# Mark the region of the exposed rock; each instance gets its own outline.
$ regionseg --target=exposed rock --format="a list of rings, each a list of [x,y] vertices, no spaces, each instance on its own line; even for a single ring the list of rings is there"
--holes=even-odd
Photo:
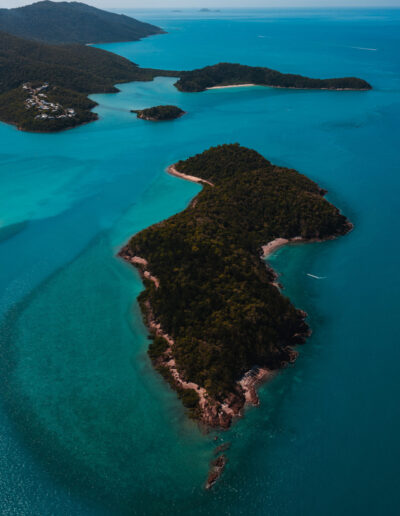
[[[225,455],[221,455],[216,459],[212,461],[205,488],[210,490],[216,482],[220,477],[224,469],[227,462],[227,458]]]

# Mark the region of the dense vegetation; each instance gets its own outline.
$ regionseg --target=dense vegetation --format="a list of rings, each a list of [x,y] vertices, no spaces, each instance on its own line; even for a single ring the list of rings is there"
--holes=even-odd
[[[92,120],[96,117],[89,111],[95,104],[85,97],[90,93],[113,92],[118,91],[113,84],[134,81],[143,81],[152,80],[155,75],[174,75],[173,72],[166,72],[142,69],[130,61],[115,54],[99,49],[82,45],[51,45],[38,42],[30,41],[0,32],[0,118],[5,121],[15,123],[22,128],[29,130],[34,130],[38,123],[28,119],[34,112],[27,112],[23,109],[22,84],[26,82],[38,81],[47,82],[53,87],[58,87],[52,93],[58,96],[58,100],[61,104],[65,101],[68,105],[74,99],[73,107],[80,111],[80,117],[81,122]],[[52,123],[40,121],[41,131],[48,123],[48,131],[62,128],[77,124],[71,121]],[[64,101],[67,95],[69,100]]]
[[[42,1],[27,6],[10,9],[0,9],[0,31],[7,32],[21,37],[55,43],[96,43],[138,40],[146,36],[163,33],[162,29],[147,23],[143,23],[128,16],[111,13],[77,2],[60,2]]]
[[[224,63],[220,63],[215,65],[187,72],[181,73],[180,79],[175,85],[180,91],[189,92],[199,92],[211,87],[229,85],[252,84],[288,88],[311,89],[330,89],[334,90],[343,89],[366,90],[371,89],[371,86],[364,80],[352,77],[329,79],[312,79],[298,75],[288,74],[284,74],[268,68],[247,66],[238,64]]]
[[[332,205],[324,199],[322,190],[315,183],[296,171],[275,166],[254,151],[235,144],[216,147],[175,165],[178,171],[208,180],[216,186],[206,186],[186,210],[135,235],[128,244],[129,253],[147,259],[150,272],[160,280],[160,287],[145,279],[146,290],[139,297],[143,310],[149,303],[155,318],[174,340],[173,352],[179,371],[184,378],[206,388],[209,394],[218,400],[234,389],[234,384],[244,373],[255,365],[276,368],[289,358],[290,350],[288,346],[302,340],[307,328],[303,315],[272,284],[273,274],[260,259],[261,246],[278,237],[324,238],[346,233],[349,227],[346,218]],[[150,355],[154,361],[168,347],[158,338],[150,347]]]
[[[132,110],[133,113],[137,113],[137,117],[145,120],[158,121],[163,121],[172,120],[181,117],[185,112],[177,106],[169,105],[162,105],[140,110]]]
[[[39,80],[48,82],[69,89],[85,93],[119,91],[114,87],[114,83],[120,83],[139,80],[152,80],[156,74],[164,74],[160,71],[142,69],[130,61],[118,55],[99,49],[82,45],[51,45],[43,43],[30,41],[0,32],[0,93],[20,86],[23,82]]]
[[[41,113],[41,110],[33,109],[27,110],[25,106],[26,94],[22,87],[17,88],[0,95],[0,119],[8,123],[17,125],[19,129],[27,131],[40,132],[51,132],[71,128],[97,119],[97,115],[90,110],[97,104],[82,94],[56,86],[50,88],[48,95],[48,101],[62,105],[64,109],[73,108],[75,113],[74,117],[69,118],[40,120],[35,117]]]

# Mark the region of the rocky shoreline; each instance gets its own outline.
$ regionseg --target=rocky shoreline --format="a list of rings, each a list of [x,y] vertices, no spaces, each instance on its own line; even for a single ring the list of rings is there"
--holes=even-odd
[[[143,114],[138,113],[137,116],[137,118],[142,120],[149,121],[157,122],[162,121],[169,121],[175,119],[180,118],[186,113],[183,113],[176,117],[169,119],[160,120],[160,119],[154,117],[150,117]],[[137,111],[133,111],[131,112],[135,112]]]
[[[145,323],[153,337],[157,336],[165,340],[169,346],[153,363],[154,367],[163,375],[173,389],[177,391],[194,389],[199,398],[198,409],[196,413],[196,418],[198,422],[207,432],[211,429],[218,430],[227,430],[235,419],[243,416],[246,406],[259,406],[260,402],[257,392],[257,388],[276,374],[276,370],[254,366],[251,370],[247,371],[237,383],[234,391],[222,401],[212,398],[204,388],[192,382],[187,382],[178,371],[173,354],[174,339],[165,332],[155,317],[150,303],[146,301],[142,306]],[[224,452],[230,447],[230,443],[224,443],[216,447],[214,453],[218,457],[211,461],[209,471],[205,485],[205,490],[210,490],[219,479],[224,471],[228,460]],[[133,254],[129,246],[124,246],[119,253],[120,257],[137,268],[144,282],[151,281],[158,289],[160,285],[158,278],[151,273],[147,260]],[[304,326],[298,334],[293,335],[293,338],[299,342],[304,342],[311,332],[305,321],[307,316],[305,312],[300,311]],[[287,345],[288,360],[281,362],[280,369],[295,361],[299,353]],[[277,274],[271,269],[275,278]],[[168,377],[164,374],[168,370]]]
[[[277,370],[295,362],[298,352],[292,347],[305,342],[311,332],[305,321],[307,314],[300,310],[298,311],[301,316],[302,323],[292,337],[292,342],[288,342],[284,350],[284,354],[274,370],[255,365],[252,369],[248,371],[237,381],[234,391],[221,401],[210,396],[204,388],[193,382],[188,382],[178,370],[173,354],[174,339],[165,332],[156,318],[149,302],[147,300],[142,307],[145,323],[152,335],[163,339],[169,344],[166,349],[153,363],[156,369],[163,372],[167,370],[171,387],[178,391],[192,389],[198,394],[199,400],[196,418],[205,429],[228,429],[236,418],[242,417],[246,406],[259,406],[259,399],[256,388],[271,378]],[[148,262],[144,258],[134,255],[129,246],[124,246],[119,253],[120,257],[137,268],[144,282],[152,281],[157,289],[160,284],[158,278],[151,273]]]

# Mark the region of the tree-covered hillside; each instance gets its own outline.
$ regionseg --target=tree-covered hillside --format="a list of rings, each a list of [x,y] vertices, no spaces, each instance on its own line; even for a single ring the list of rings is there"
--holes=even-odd
[[[98,9],[79,2],[62,2],[42,1],[27,6],[10,9],[0,9],[0,31],[4,31],[21,37],[55,43],[94,43],[128,41],[135,41],[147,36],[164,33],[163,29],[150,24],[141,22],[128,16],[116,14]]]
[[[39,81],[50,85],[54,94],[64,91],[70,100],[73,93],[79,103],[74,107],[81,109],[80,121],[85,122],[96,118],[89,111],[88,104],[94,105],[84,97],[91,93],[116,92],[115,83],[152,80],[156,76],[180,77],[175,86],[182,91],[200,91],[216,85],[250,83],[276,85],[283,87],[326,88],[331,89],[369,89],[371,85],[360,79],[352,78],[321,80],[283,74],[264,68],[257,68],[233,64],[221,64],[190,72],[185,72],[145,69],[118,55],[96,48],[79,44],[56,45],[20,38],[0,31],[0,120],[13,123],[22,129],[31,130],[39,126],[41,131],[63,129],[63,122],[48,124],[49,119],[41,118],[32,123],[31,114],[38,115],[33,111],[26,112],[21,109],[21,88],[24,83]],[[164,106],[153,119],[167,119],[158,117],[172,117],[171,106]],[[65,127],[71,127],[71,119]],[[72,125],[77,125],[77,117]],[[175,112],[178,117],[183,113]]]
[[[49,84],[57,101],[62,104],[67,100],[66,104],[80,112],[79,121],[86,122],[97,118],[89,111],[95,104],[85,97],[90,93],[117,92],[114,84],[127,82],[152,80],[155,75],[174,75],[173,72],[167,72],[142,69],[130,61],[118,55],[99,49],[78,44],[64,45],[54,45],[28,40],[0,32],[0,119],[12,123],[25,130],[58,130],[77,125],[78,116],[74,121],[62,119],[56,123],[44,119],[33,121],[33,115],[37,116],[37,111],[24,109],[24,103],[27,97],[22,89],[24,83],[40,82]],[[70,105],[73,99],[74,104]]]
[[[252,84],[286,88],[309,89],[326,89],[339,90],[343,89],[364,90],[372,89],[366,81],[354,77],[350,77],[329,79],[314,79],[292,74],[284,74],[272,69],[260,67],[253,67],[244,65],[228,63],[220,63],[215,65],[191,71],[181,73],[180,80],[176,83],[176,87],[181,91],[188,92],[199,92],[211,87],[229,85]]]
[[[206,186],[186,210],[135,235],[121,254],[142,257],[148,262],[147,269],[158,280],[159,284],[144,278],[146,289],[140,296],[140,302],[147,315],[150,307],[152,317],[174,341],[172,352],[181,376],[186,380],[205,388],[212,399],[221,400],[236,390],[236,383],[244,373],[256,365],[277,369],[290,358],[290,346],[303,340],[307,328],[304,317],[273,284],[273,274],[260,259],[261,246],[279,237],[287,238],[322,239],[346,233],[350,227],[345,217],[323,197],[324,192],[312,181],[298,172],[273,165],[256,152],[236,144],[216,147],[176,165],[178,171],[210,181],[214,186]],[[166,348],[157,338],[150,348],[152,359],[160,364]]]
[[[38,80],[50,82],[66,88],[86,93],[93,92],[108,92],[117,91],[113,84],[137,80],[150,80],[154,77],[155,73],[139,67],[127,59],[101,49],[80,45],[53,45],[31,41],[0,32],[0,93],[19,86],[24,82]]]

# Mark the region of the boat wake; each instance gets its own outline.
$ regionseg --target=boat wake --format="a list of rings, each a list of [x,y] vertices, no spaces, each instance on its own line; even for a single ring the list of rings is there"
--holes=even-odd
[[[315,279],[321,280],[322,279],[326,279],[326,277],[323,277],[315,275],[308,273],[307,272],[307,276],[311,277]]]
[[[360,50],[371,51],[376,51],[379,49],[375,48],[361,47],[354,46],[356,47],[351,47],[351,48]]]

